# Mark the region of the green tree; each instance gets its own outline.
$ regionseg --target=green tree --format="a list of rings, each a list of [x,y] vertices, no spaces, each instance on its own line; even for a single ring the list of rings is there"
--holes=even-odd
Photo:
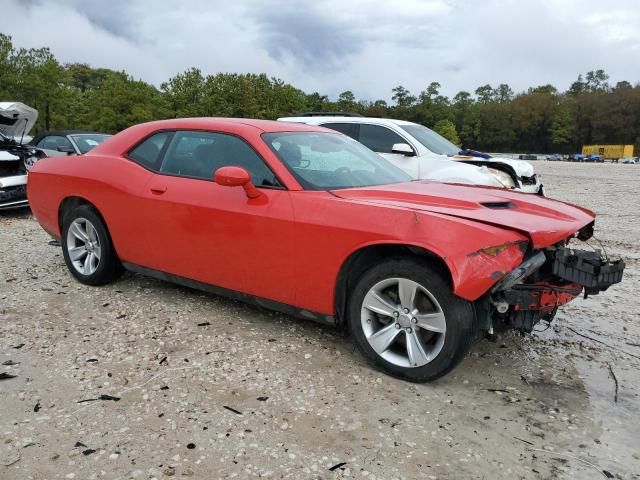
[[[461,142],[455,127],[454,123],[446,119],[444,119],[437,122],[434,127],[434,130],[441,135],[456,145],[460,147]]]
[[[448,119],[452,116],[449,103],[449,99],[445,96],[440,95],[440,91],[441,85],[437,82],[431,82],[424,91],[419,94],[419,103],[414,107],[410,117],[413,121],[429,126],[434,126],[439,120]]]
[[[167,101],[173,117],[193,117],[206,115],[204,102],[205,94],[205,79],[200,70],[196,68],[192,68],[182,73],[180,73],[161,84],[161,89]]]
[[[489,84],[485,84],[485,85],[478,87],[475,91],[477,98],[480,103],[488,103],[495,100],[495,92],[493,88]]]
[[[410,94],[409,90],[406,89],[402,86],[398,86],[392,89],[393,94],[392,97],[396,104],[396,106],[401,108],[406,109],[412,106],[416,102],[416,97]]]
[[[586,84],[583,80],[583,78],[581,74],[580,74],[575,82],[572,83],[567,93],[571,96],[576,96],[582,93],[587,90],[587,88]]]
[[[503,102],[509,102],[513,99],[514,95],[513,91],[508,84],[500,84],[494,91],[493,95],[496,101]]]
[[[474,102],[470,93],[465,91],[459,91],[453,98],[451,109],[456,127],[459,132],[463,131],[469,112]]]
[[[585,75],[586,80],[585,84],[587,89],[591,91],[605,91],[609,90],[608,79],[609,79],[609,75],[605,73],[605,71],[601,69],[596,70],[587,72],[586,77]]]
[[[315,92],[306,96],[306,100],[307,106],[310,111],[328,111],[330,102],[327,95],[322,95],[317,92]]]
[[[552,116],[550,131],[550,136],[552,144],[559,147],[561,151],[569,153],[574,149],[570,146],[575,133],[574,120],[572,116],[571,107],[570,103],[566,101],[559,104],[555,110]]]
[[[338,97],[337,103],[339,110],[344,111],[352,111],[358,109],[355,108],[356,102],[355,95],[350,91],[345,91],[340,93]]]
[[[630,82],[624,80],[616,83],[615,90],[626,89],[632,89],[633,87]]]

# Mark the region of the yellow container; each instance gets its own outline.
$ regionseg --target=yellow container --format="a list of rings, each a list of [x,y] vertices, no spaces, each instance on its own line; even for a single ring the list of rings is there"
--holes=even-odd
[[[618,159],[628,157],[632,157],[634,152],[634,145],[585,145],[582,149],[582,155],[599,155],[607,159]]]

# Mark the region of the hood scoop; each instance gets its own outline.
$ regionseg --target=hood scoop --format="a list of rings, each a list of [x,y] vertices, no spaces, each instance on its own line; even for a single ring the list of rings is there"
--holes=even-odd
[[[481,202],[480,204],[485,207],[492,209],[508,209],[517,208],[514,204],[509,201],[497,201],[495,202]]]

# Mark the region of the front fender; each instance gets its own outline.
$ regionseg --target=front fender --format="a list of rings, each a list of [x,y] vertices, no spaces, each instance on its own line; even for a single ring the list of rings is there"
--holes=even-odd
[[[454,293],[462,298],[471,301],[476,300],[484,294],[495,284],[522,263],[528,244],[527,240],[516,240],[485,247],[469,253],[464,256],[458,256],[454,258],[449,258],[447,264],[450,269],[453,281]]]

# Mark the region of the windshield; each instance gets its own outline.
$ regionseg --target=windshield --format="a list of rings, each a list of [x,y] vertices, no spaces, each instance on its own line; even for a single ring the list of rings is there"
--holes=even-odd
[[[82,154],[86,153],[90,150],[96,146],[100,144],[112,135],[100,134],[79,134],[77,135],[69,135],[73,140]]]
[[[411,181],[411,177],[378,155],[351,138],[340,134],[313,132],[280,132],[263,134],[262,138],[306,190],[325,190],[397,183]]]
[[[400,125],[401,128],[410,134],[431,152],[440,155],[456,155],[460,153],[460,148],[432,130],[421,125],[414,124],[416,125]]]

